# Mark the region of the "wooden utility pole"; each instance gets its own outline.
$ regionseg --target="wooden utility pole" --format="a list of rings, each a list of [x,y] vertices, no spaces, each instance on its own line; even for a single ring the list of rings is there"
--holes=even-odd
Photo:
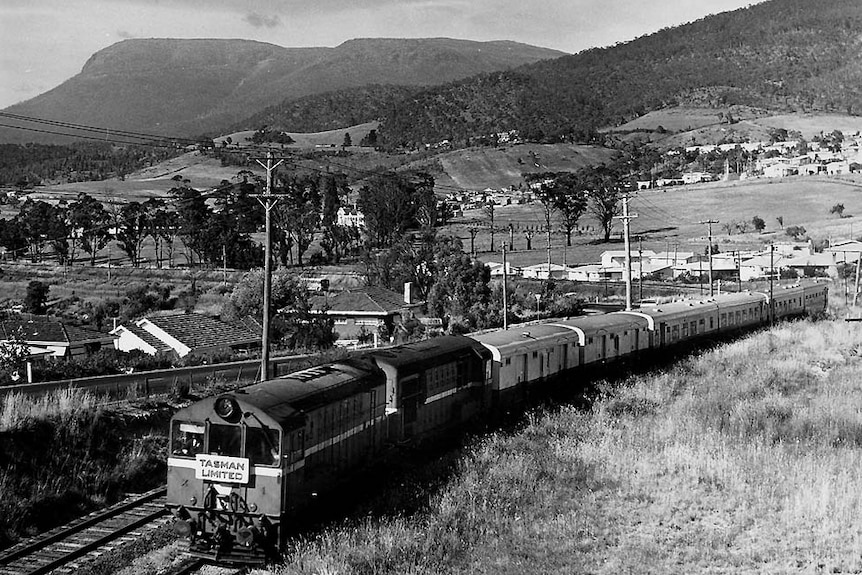
[[[712,224],[720,222],[717,220],[708,219],[710,220],[700,221],[699,224],[708,224],[708,247],[707,251],[708,257],[709,289],[709,296],[713,297],[714,293],[713,288],[713,277],[712,254]]]
[[[508,318],[507,283],[507,269],[506,246],[504,241],[501,245],[502,251],[502,264],[503,274],[502,295],[503,303],[502,307],[503,313],[503,329],[508,330]]]
[[[769,285],[769,306],[770,326],[774,325],[774,291],[773,287],[774,277],[774,245],[770,243],[770,262]]]
[[[628,208],[628,203],[629,197],[627,193],[622,196],[623,212],[623,216],[614,216],[615,219],[621,219],[623,224],[625,259],[625,270],[624,274],[626,295],[625,308],[629,312],[632,308],[632,295],[631,272],[630,234],[630,219],[638,217],[637,214],[629,215]]]
[[[639,295],[638,300],[639,302],[643,300],[643,275],[642,252],[642,236],[639,235],[638,238],[639,245],[638,246],[638,251],[639,275],[638,279],[639,289]]]
[[[274,164],[272,152],[267,152],[265,165],[260,159],[254,158],[258,163],[266,169],[266,184],[265,193],[255,195],[265,210],[265,262],[263,300],[263,319],[261,349],[261,364],[260,371],[261,381],[269,380],[269,336],[271,319],[270,315],[271,283],[272,270],[271,219],[271,213],[278,200],[278,196],[272,194],[272,178],[275,168],[282,163],[283,158]]]

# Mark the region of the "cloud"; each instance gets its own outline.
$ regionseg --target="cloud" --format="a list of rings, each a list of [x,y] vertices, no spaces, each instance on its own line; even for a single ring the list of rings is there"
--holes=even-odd
[[[280,25],[281,21],[278,15],[263,15],[256,12],[247,13],[242,19],[249,24],[257,28],[265,27],[269,28],[273,28]]]
[[[117,30],[116,35],[121,38],[126,39],[136,38],[135,37],[135,35],[130,32],[126,30]]]

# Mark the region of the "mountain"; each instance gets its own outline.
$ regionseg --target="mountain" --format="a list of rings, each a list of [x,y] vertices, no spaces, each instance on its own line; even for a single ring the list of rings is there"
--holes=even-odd
[[[557,141],[583,137],[599,127],[618,125],[652,110],[679,105],[720,108],[740,104],[781,111],[862,113],[862,35],[862,4],[857,0],[826,0],[817,4],[806,0],[773,0],[752,6],[712,16],[608,48],[597,49],[524,66],[516,70],[490,73],[425,90],[399,102],[383,122],[380,133],[390,145],[413,145],[444,140],[460,141],[474,136],[515,129],[532,140]]]
[[[285,48],[271,44],[242,40],[137,39],[121,41],[92,55],[79,74],[46,93],[3,110],[8,113],[128,131],[188,137],[225,128],[272,105],[310,95],[373,84],[403,86],[430,86],[495,70],[501,70],[560,56],[564,53],[507,41],[483,42],[434,38],[430,39],[355,39],[333,48]],[[52,135],[6,130],[0,133],[0,141],[51,140]],[[35,126],[56,132],[57,127]]]

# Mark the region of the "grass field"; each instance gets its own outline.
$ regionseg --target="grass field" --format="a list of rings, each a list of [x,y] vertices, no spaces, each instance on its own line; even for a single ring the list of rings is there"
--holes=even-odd
[[[639,191],[631,197],[630,212],[638,216],[631,224],[633,249],[637,249],[637,236],[641,237],[643,249],[658,251],[672,250],[704,252],[708,241],[708,227],[699,222],[711,219],[720,221],[713,225],[713,242],[717,243],[721,252],[761,248],[770,242],[791,242],[784,230],[789,226],[803,226],[811,239],[836,241],[862,235],[862,177],[849,175],[838,177],[814,176],[709,183]],[[526,251],[525,228],[544,230],[544,221],[540,204],[499,206],[495,212],[495,226],[502,231],[511,222],[515,227],[514,243],[516,250],[507,256],[514,266],[526,266],[547,261],[547,240],[544,231],[537,231],[532,239],[532,251]],[[596,263],[604,250],[622,248],[620,222],[615,221],[611,243],[602,243],[598,224],[588,213],[579,221],[581,234],[574,237],[572,247],[564,250],[565,236],[558,231],[552,235],[552,263]],[[509,236],[506,230],[495,234],[495,253],[489,253],[490,235],[487,230],[488,218],[483,210],[466,212],[464,218],[450,226],[451,232],[462,240],[468,251],[470,246],[470,227],[482,228],[474,241],[482,261],[500,261],[499,244]],[[754,216],[760,216],[766,223],[765,233],[726,233],[723,224],[741,221],[750,222]],[[838,202],[845,205],[845,217],[840,218],[829,211]],[[783,227],[776,219],[783,217]]]
[[[428,573],[544,574],[549,573],[841,573],[862,571],[859,485],[862,480],[862,390],[857,383],[862,377],[862,333],[857,323],[792,321],[701,353],[672,366],[619,382],[599,384],[604,391],[588,410],[562,405],[530,413],[517,431],[495,433],[472,442],[446,484],[424,487],[427,504],[419,513],[353,520],[295,542],[278,574]]]

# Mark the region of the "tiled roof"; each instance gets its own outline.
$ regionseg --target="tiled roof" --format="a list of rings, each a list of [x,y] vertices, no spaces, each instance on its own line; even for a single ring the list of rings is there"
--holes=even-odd
[[[330,293],[324,296],[315,296],[312,300],[312,308],[317,310],[328,309],[330,313],[348,313],[353,312],[389,314],[411,307],[417,304],[406,304],[401,294],[379,287],[369,286],[352,290]]]
[[[171,347],[157,338],[153,335],[133,323],[123,325],[122,327],[153,347],[158,352],[166,352],[171,351]]]
[[[259,336],[244,328],[228,324],[201,314],[193,313],[179,313],[168,315],[149,316],[145,319],[192,349],[258,342]]]
[[[9,320],[0,322],[0,338],[7,340],[20,329],[25,341],[34,342],[78,343],[96,341],[112,340],[113,336],[90,329],[69,325],[65,325],[61,322],[44,319],[28,320]]]

